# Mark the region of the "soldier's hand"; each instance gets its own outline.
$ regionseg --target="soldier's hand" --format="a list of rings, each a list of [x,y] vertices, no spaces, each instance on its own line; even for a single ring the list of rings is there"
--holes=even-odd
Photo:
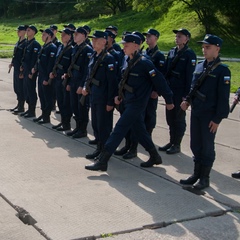
[[[186,111],[188,109],[189,105],[189,103],[187,101],[183,101],[180,105],[181,109],[184,111]]]
[[[82,87],[78,87],[77,91],[75,92],[78,94],[82,94],[83,87],[82,89]]]
[[[71,89],[70,85],[67,85],[66,87],[66,91],[70,92]]]
[[[24,70],[23,66],[20,66],[20,70],[19,68],[20,72],[24,71]]]
[[[28,78],[31,79],[32,79],[32,74],[28,74]]]
[[[68,79],[68,74],[64,73],[64,75],[62,75],[62,79]]]
[[[9,63],[9,69],[13,67],[13,66],[12,62],[10,65]]]
[[[52,72],[49,74],[49,78],[52,79],[55,77],[53,73]]]
[[[44,80],[43,83],[44,86],[47,86],[48,85],[48,81]]]
[[[212,121],[209,123],[210,132],[212,133],[216,133],[217,129],[218,129],[219,124],[217,124]]]
[[[152,99],[157,99],[158,97],[158,93],[156,91],[152,91],[151,96]]]
[[[114,99],[114,103],[117,105],[119,105],[122,101],[122,99],[121,101],[117,95]]]
[[[167,111],[168,110],[172,110],[174,108],[174,104],[166,104]]]
[[[31,72],[33,75],[36,71],[34,68],[32,68]]]
[[[106,111],[108,112],[112,111],[114,107],[112,106],[106,105]]]
[[[82,89],[82,94],[83,96],[87,96],[88,94],[88,93],[85,87]]]

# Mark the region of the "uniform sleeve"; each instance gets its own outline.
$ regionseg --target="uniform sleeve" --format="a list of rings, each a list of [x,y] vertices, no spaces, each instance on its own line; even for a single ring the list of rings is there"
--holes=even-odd
[[[48,81],[49,77],[49,75],[52,71],[55,63],[56,58],[57,48],[55,45],[53,48],[52,46],[49,50],[48,55],[48,60],[47,71],[44,79],[46,80],[44,81]]]
[[[114,98],[116,95],[118,83],[117,80],[117,76],[115,62],[114,57],[111,56],[111,57],[107,63],[106,69],[107,85],[108,96],[107,99],[107,105],[112,106],[114,106]]]
[[[162,95],[165,100],[166,104],[170,104],[173,103],[172,98],[173,94],[170,88],[167,83],[167,82],[162,73],[157,70],[153,64],[149,61],[148,66],[148,73],[151,81],[152,81],[154,88],[157,92],[160,97]]]
[[[190,90],[193,77],[193,73],[195,69],[196,65],[196,56],[194,52],[192,51],[187,52],[189,53],[186,66],[185,71],[186,69],[185,76],[185,83],[184,96],[182,97],[186,97]]]
[[[38,42],[34,42],[33,45],[31,60],[30,65],[30,70],[29,74],[31,73],[31,69],[36,65],[34,64],[37,64],[38,57],[39,51],[40,53],[41,48],[40,44]]]
[[[159,72],[164,73],[165,58],[165,57],[162,53],[158,52],[158,55],[157,53],[155,64],[154,64],[158,71],[161,71]]]
[[[219,124],[222,120],[223,118],[227,118],[229,113],[229,104],[230,86],[231,74],[230,70],[226,67],[224,67],[224,69],[220,75],[218,85],[218,96],[216,109],[216,113],[212,120],[215,123]]]

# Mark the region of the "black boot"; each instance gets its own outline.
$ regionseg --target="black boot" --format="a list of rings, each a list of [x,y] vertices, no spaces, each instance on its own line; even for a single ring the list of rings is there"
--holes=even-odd
[[[197,182],[197,181],[200,177],[201,169],[201,164],[198,162],[194,162],[194,172],[191,176],[186,179],[182,179],[180,180],[180,184],[187,185],[192,185]]]
[[[62,126],[63,122],[63,118],[64,119],[61,115],[61,120],[59,124],[55,125],[52,126],[52,129],[56,129],[56,130]]]
[[[29,104],[29,109],[27,114],[23,116],[26,118],[31,118],[36,116],[35,110],[36,106],[35,104]]]
[[[103,149],[103,146],[101,142],[98,142],[96,150],[92,153],[90,154],[86,154],[85,158],[86,157],[88,159],[93,159],[99,156],[99,155]]]
[[[141,167],[145,167],[146,168],[154,166],[152,165],[157,165],[162,164],[162,159],[160,155],[158,153],[155,147],[152,149],[151,149],[148,151],[150,155],[150,157],[148,161],[140,164]]]
[[[180,145],[173,144],[170,148],[166,150],[166,153],[169,154],[175,154],[180,152],[181,150]]]
[[[24,116],[28,114],[30,107],[29,103],[28,105],[28,109],[24,112],[19,114],[21,115],[19,116]]]
[[[131,159],[137,157],[137,149],[138,143],[132,143],[130,148],[127,153],[126,152],[123,156],[123,159]]]
[[[79,127],[79,120],[74,117],[73,118],[75,119],[76,125],[75,129],[67,133],[67,136],[72,136],[73,135],[78,131]]]
[[[126,139],[125,142],[125,146],[120,149],[115,151],[114,154],[114,155],[121,156],[127,153],[130,148],[131,145],[129,137],[124,138]]]
[[[62,126],[59,127],[55,130],[60,131],[66,131],[71,129],[71,126],[70,121],[71,117],[63,117],[62,120]]]
[[[170,142],[168,143],[162,147],[159,147],[158,150],[161,151],[165,151],[169,149],[172,145],[172,143]]]
[[[209,187],[210,183],[209,182],[209,178],[210,172],[212,167],[206,166],[201,165],[201,170],[200,177],[199,181],[195,184],[193,185],[195,189],[200,190],[202,190],[208,187]]]
[[[24,108],[24,101],[19,101],[18,107],[14,110],[13,109],[13,114],[17,115],[19,113],[23,113],[25,111]]]
[[[73,133],[72,138],[82,138],[87,136],[87,124],[88,124],[87,122],[83,122],[79,121],[78,131],[74,134]]]
[[[50,123],[50,117],[51,111],[43,111],[42,120],[38,121],[38,124],[43,124]]]
[[[9,109],[10,112],[12,112],[17,109],[19,105],[19,100],[18,103],[14,108]]]
[[[99,156],[99,158],[92,164],[85,166],[85,169],[93,171],[107,171],[108,163],[109,160],[111,156],[111,154],[104,150],[103,150]]]
[[[96,145],[97,143],[97,139],[96,138],[92,140],[87,141],[89,142],[88,143],[92,145]]]
[[[33,119],[33,122],[37,122],[41,120],[42,120],[43,116],[43,110],[42,113],[39,117]]]

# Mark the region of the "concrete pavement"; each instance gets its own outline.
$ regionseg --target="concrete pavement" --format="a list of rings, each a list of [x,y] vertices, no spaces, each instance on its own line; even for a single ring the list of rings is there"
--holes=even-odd
[[[61,133],[51,129],[51,124],[40,125],[36,124],[32,120],[13,115],[6,110],[16,105],[15,95],[13,92],[11,75],[6,73],[10,59],[0,59],[0,122],[1,126],[0,159],[0,239],[19,240],[37,239],[69,240],[78,239],[97,239],[101,237],[108,237],[108,239],[128,240],[184,239],[240,239],[240,181],[230,177],[232,171],[240,169],[239,152],[240,148],[239,135],[240,129],[239,106],[222,123],[217,134],[216,143],[217,158],[211,174],[211,187],[202,192],[193,193],[182,188],[178,181],[192,173],[193,167],[189,145],[189,124],[182,145],[182,153],[172,156],[162,153],[163,165],[148,169],[139,168],[140,163],[147,160],[147,155],[144,149],[139,147],[138,158],[126,161],[119,157],[112,156],[108,172],[88,172],[83,167],[91,162],[84,157],[86,153],[93,151],[95,147],[88,145],[88,140],[93,138],[90,123],[88,138],[74,140]],[[163,101],[159,100],[157,127],[152,135],[156,145],[164,145],[168,140],[168,129],[165,121]],[[52,125],[58,122],[59,115],[52,113],[51,121]],[[118,120],[118,113],[115,111],[114,120]],[[26,210],[18,213],[21,208]],[[40,115],[40,108],[36,110]],[[187,116],[189,121],[189,110]]]

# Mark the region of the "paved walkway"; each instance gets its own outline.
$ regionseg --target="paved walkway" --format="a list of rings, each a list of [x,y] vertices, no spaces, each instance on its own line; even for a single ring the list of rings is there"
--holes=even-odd
[[[178,181],[192,173],[193,166],[189,144],[189,124],[182,146],[182,153],[172,156],[162,153],[163,165],[148,169],[139,168],[140,163],[147,160],[147,155],[143,148],[139,147],[138,157],[132,160],[125,161],[120,157],[112,157],[109,163],[109,172],[93,172],[84,170],[84,166],[91,162],[84,157],[86,153],[93,151],[95,147],[88,145],[88,140],[93,138],[90,124],[88,137],[80,140],[74,140],[61,133],[51,129],[51,124],[39,125],[28,119],[13,115],[7,110],[16,104],[15,96],[12,90],[12,82],[11,75],[7,74],[9,59],[0,59],[0,124],[1,128],[0,157],[0,239],[7,240],[26,240],[51,239],[56,240],[97,239],[101,237],[108,237],[108,239],[126,240],[189,239],[224,239],[233,240],[240,239],[240,181],[230,177],[231,172],[240,168],[239,152],[240,148],[239,135],[240,129],[239,114],[240,110],[239,106],[221,124],[216,140],[217,158],[211,174],[211,187],[202,192],[193,192],[182,188]],[[168,130],[165,121],[163,101],[159,98],[158,117],[157,126],[153,134],[153,138],[156,145],[165,144],[168,140]],[[51,120],[52,124],[58,123],[59,115],[52,113]],[[115,111],[114,120],[118,120],[118,113]],[[189,123],[189,111],[187,117]],[[37,112],[41,114],[38,107]]]

